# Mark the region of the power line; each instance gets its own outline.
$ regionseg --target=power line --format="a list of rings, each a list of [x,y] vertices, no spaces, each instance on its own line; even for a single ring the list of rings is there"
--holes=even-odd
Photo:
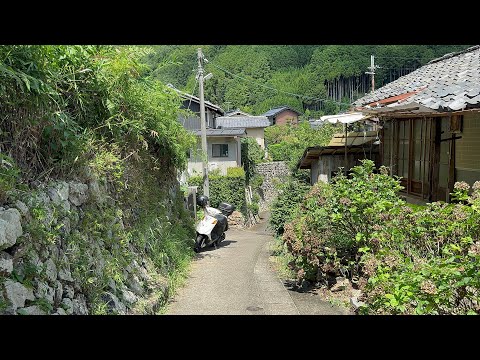
[[[198,77],[196,75],[195,77],[195,81],[193,89],[191,93],[194,97],[195,88],[196,90],[196,85],[198,81]],[[192,101],[192,97],[190,97],[189,103],[187,109],[190,109],[191,101]],[[195,68],[192,70],[195,71]]]
[[[389,59],[408,59],[421,61],[422,59],[423,58],[414,57],[410,57],[392,56],[379,56],[375,55],[376,58]]]
[[[230,75],[251,83],[261,87],[275,91],[279,93],[281,93],[292,96],[305,99],[321,101],[330,102],[341,105],[351,105],[350,103],[346,103],[334,101],[334,100],[318,98],[299,94],[288,92],[271,87],[243,77],[239,75],[233,73],[216,64],[207,61],[208,64],[213,66],[220,70],[221,70]]]

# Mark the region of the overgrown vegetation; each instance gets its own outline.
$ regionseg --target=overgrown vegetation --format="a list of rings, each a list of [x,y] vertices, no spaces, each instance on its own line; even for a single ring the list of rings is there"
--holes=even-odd
[[[267,144],[269,157],[274,161],[286,161],[290,168],[294,171],[303,153],[307,147],[314,146],[323,146],[329,143],[337,127],[327,124],[320,128],[316,129],[312,129],[308,121],[302,121],[297,125],[276,125],[265,128],[265,140]]]
[[[257,142],[254,138],[245,137],[241,139],[241,162],[243,167],[245,171],[246,181],[247,185],[251,185],[251,183],[255,183],[254,178],[256,174],[256,165],[265,161],[265,152]]]
[[[11,191],[15,189],[20,176],[20,171],[16,165],[15,161],[10,157],[0,153],[0,203],[4,203],[7,199]]]
[[[237,211],[241,211],[245,216],[247,213],[245,194],[245,171],[239,167],[228,169],[227,175],[214,174],[210,173],[209,176],[209,188],[210,192],[209,203],[211,207],[217,207],[222,202],[226,202],[235,206]],[[199,176],[193,176],[189,178],[189,185],[194,186],[198,186],[198,193],[203,195],[203,178]]]
[[[284,183],[278,184],[279,193],[271,205],[271,213],[269,221],[269,226],[274,232],[276,236],[281,236],[284,232],[284,228],[285,224],[290,222],[297,216],[300,205],[304,197],[309,190],[311,186],[301,179],[292,176]]]
[[[193,254],[193,222],[183,208],[182,192],[175,190],[176,171],[184,169],[187,161],[186,150],[193,146],[195,139],[177,120],[180,104],[178,95],[160,82],[147,76],[147,67],[142,61],[150,51],[148,47],[125,46],[0,46],[0,96],[2,100],[0,132],[0,202],[10,204],[18,198],[25,199],[34,187],[54,179],[96,181],[103,190],[103,201],[85,204],[81,212],[73,211],[41,201],[29,204],[31,218],[24,225],[24,246],[40,251],[37,247],[62,247],[66,256],[57,266],[69,266],[93,313],[103,313],[107,311],[103,295],[112,281],[120,288],[127,283],[125,270],[133,261],[149,263],[150,276],[166,284],[156,286],[168,296],[185,272],[189,259]],[[17,274],[13,271],[14,278],[27,285],[33,278],[31,272]],[[65,229],[71,225],[78,229],[70,233]],[[36,276],[42,276],[42,269],[37,269]]]
[[[0,151],[14,158],[23,172],[24,179],[60,174],[68,175],[80,166],[89,162],[100,146],[109,151],[111,146],[117,146],[120,157],[137,154],[139,149],[148,148],[155,156],[168,158],[171,165],[181,168],[186,164],[186,151],[193,143],[193,137],[186,132],[176,119],[180,102],[177,95],[161,83],[145,77],[146,66],[140,60],[149,53],[147,48],[128,46],[0,46],[0,96],[2,100],[0,146]]]
[[[320,182],[315,184],[302,203],[296,219],[285,226],[283,237],[285,247],[294,260],[289,265],[296,271],[298,280],[307,279],[329,286],[334,284],[337,276],[348,277],[355,286],[363,291],[366,304],[360,311],[366,314],[459,314],[480,313],[480,278],[479,274],[480,246],[480,182],[475,183],[472,194],[468,195],[469,186],[464,183],[456,183],[454,195],[460,202],[456,204],[433,203],[414,212],[397,194],[401,187],[398,179],[390,177],[386,168],[382,167],[379,173],[374,172],[374,163],[369,160],[363,160],[362,165],[352,168],[349,179],[340,173],[329,184]]]

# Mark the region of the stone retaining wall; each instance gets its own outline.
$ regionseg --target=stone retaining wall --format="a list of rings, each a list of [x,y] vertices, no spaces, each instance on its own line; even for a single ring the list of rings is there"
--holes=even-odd
[[[276,183],[281,182],[290,175],[290,171],[286,163],[282,161],[273,162],[265,163],[258,164],[256,168],[258,173],[264,176],[264,181],[260,188],[259,194],[261,199],[259,204],[260,212],[268,210],[270,205],[277,195]]]

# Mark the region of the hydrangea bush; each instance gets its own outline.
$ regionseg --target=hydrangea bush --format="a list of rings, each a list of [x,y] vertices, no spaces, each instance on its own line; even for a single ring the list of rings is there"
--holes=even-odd
[[[283,240],[288,251],[293,257],[290,267],[297,272],[297,280],[307,279],[328,286],[334,285],[336,276],[348,277],[354,286],[362,290],[365,306],[360,309],[360,313],[369,314],[463,314],[480,313],[480,261],[480,182],[476,182],[471,189],[467,183],[456,183],[452,195],[455,203],[450,204],[435,202],[414,210],[397,195],[401,189],[399,178],[390,177],[386,168],[382,167],[377,172],[372,161],[364,160],[361,165],[353,168],[348,178],[339,173],[330,183],[316,183],[301,204],[300,216],[286,225]]]

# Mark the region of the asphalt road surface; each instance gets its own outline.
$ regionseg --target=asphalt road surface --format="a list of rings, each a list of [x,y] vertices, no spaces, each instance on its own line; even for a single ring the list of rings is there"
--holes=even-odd
[[[333,308],[330,304],[314,298],[307,294],[294,294],[285,287],[274,271],[269,261],[269,243],[273,238],[266,230],[266,221],[268,214],[264,215],[263,221],[247,230],[239,230],[231,229],[226,232],[226,238],[217,249],[207,249],[196,255],[191,267],[190,274],[184,287],[180,289],[168,307],[166,314],[171,315],[283,315],[316,314],[342,314],[341,310]]]

